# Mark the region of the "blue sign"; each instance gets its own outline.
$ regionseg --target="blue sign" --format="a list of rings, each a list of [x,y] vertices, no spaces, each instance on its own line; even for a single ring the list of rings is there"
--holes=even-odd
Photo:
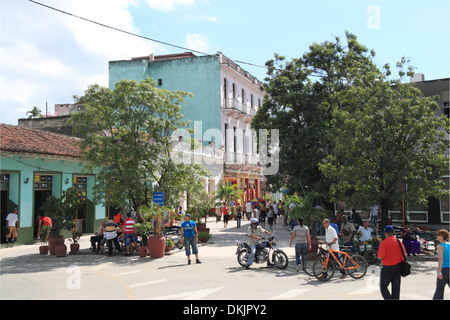
[[[164,192],[154,192],[153,195],[153,202],[154,202],[159,206],[164,206]]]

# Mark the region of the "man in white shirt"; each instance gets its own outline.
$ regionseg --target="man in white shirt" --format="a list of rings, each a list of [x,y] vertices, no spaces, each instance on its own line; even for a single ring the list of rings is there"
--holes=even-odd
[[[377,228],[378,217],[380,210],[380,209],[377,204],[373,204],[375,205],[372,207],[370,207],[370,220],[372,224],[375,229]]]
[[[252,211],[252,206],[250,201],[249,200],[246,204],[246,212],[247,220],[250,220],[250,218]]]
[[[325,229],[325,241],[327,244],[331,244],[331,249],[337,251],[339,251],[339,247],[338,236],[336,230],[332,227],[330,225],[330,220],[328,219],[324,219],[323,221],[323,225]],[[342,275],[341,275],[340,279],[344,279],[347,275],[344,269],[340,269]],[[326,273],[322,274],[324,275],[320,275],[325,278],[327,277]],[[338,263],[336,262],[335,262],[338,267],[339,267]],[[335,253],[334,254],[338,256],[339,254]]]
[[[6,242],[13,243],[15,242],[17,237],[18,221],[18,217],[17,212],[18,212],[17,208],[14,208],[13,212],[8,214],[6,218],[6,225],[9,231],[9,232],[6,236]]]

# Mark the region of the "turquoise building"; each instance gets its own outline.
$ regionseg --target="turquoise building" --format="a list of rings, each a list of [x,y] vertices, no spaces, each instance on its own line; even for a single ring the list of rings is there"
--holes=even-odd
[[[46,131],[25,128],[17,126],[0,124],[0,179],[2,243],[5,237],[6,215],[17,207],[20,227],[18,231],[17,243],[22,244],[33,243],[37,235],[38,222],[36,218],[40,213],[40,208],[48,196],[61,196],[62,191],[72,187],[76,189],[83,201],[83,209],[79,210],[76,221],[76,230],[83,232],[94,232],[105,218],[106,211],[105,206],[93,204],[93,187],[95,183],[95,175],[89,175],[83,174],[80,151],[77,143],[79,139]]]
[[[252,118],[261,104],[265,94],[261,89],[262,83],[220,52],[215,55],[196,56],[191,51],[177,54],[137,57],[130,60],[109,61],[109,88],[113,90],[117,82],[123,79],[140,81],[148,77],[154,79],[158,87],[174,91],[186,91],[192,93],[194,97],[187,97],[182,108],[184,119],[190,121],[195,131],[193,139],[201,143],[204,149],[200,153],[205,154],[212,153],[216,159],[220,157],[220,162],[215,162],[216,166],[211,166],[214,178],[203,182],[211,195],[216,190],[218,181],[226,181],[237,186],[244,191],[244,202],[263,195],[264,179],[256,146],[256,137],[250,126]],[[202,163],[210,163],[209,160]]]
[[[158,87],[173,91],[177,90],[191,92],[194,96],[193,98],[187,97],[183,106],[182,112],[185,119],[189,120],[194,126],[194,121],[199,121],[202,125],[201,137],[203,138],[205,131],[212,128],[221,131],[221,115],[220,102],[221,96],[220,85],[220,60],[218,56],[204,56],[198,57],[189,53],[161,56],[155,56],[136,58],[130,60],[114,61],[109,61],[109,86],[112,91],[117,82],[123,79],[140,81],[148,77],[153,78],[156,82]],[[214,137],[217,139],[222,137]]]

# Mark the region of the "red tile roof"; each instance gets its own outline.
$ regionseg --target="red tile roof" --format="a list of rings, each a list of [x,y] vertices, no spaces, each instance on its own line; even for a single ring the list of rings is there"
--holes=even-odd
[[[78,143],[80,139],[69,136],[63,135],[41,130],[32,129],[16,126],[4,124],[0,124],[0,150],[2,151],[48,155],[57,156],[79,158],[81,157]]]

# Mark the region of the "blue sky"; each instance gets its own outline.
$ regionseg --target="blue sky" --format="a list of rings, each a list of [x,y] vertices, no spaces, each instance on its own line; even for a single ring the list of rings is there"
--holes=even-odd
[[[449,77],[449,0],[368,0],[127,0],[35,0],[40,2],[77,15],[151,38],[212,54],[218,51],[233,59],[261,65],[278,53],[289,58],[300,57],[313,42],[332,41],[336,35],[344,38],[345,30],[354,33],[362,44],[376,52],[375,62],[380,65],[388,63],[393,66],[403,56],[410,58],[417,72],[424,73],[427,80]],[[89,84],[97,83],[108,86],[108,61],[128,59],[142,55],[176,53],[182,50],[118,33],[48,9],[26,0],[0,0],[0,94],[0,123],[17,124],[17,118],[26,118],[26,112],[36,106],[44,112],[47,102],[49,112],[53,113],[54,103],[73,103],[72,95],[81,95]],[[241,66],[262,81],[265,76],[265,69],[242,64]]]

